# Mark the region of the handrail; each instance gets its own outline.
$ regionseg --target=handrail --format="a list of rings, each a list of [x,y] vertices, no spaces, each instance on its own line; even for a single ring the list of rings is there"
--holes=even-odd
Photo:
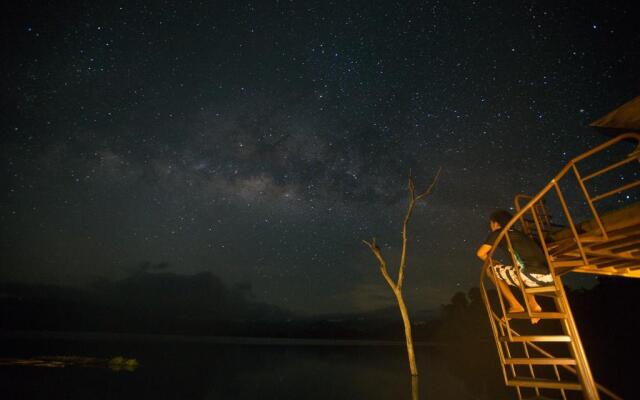
[[[640,134],[629,132],[618,136],[574,158],[567,164],[561,170],[551,181],[520,210],[512,218],[502,229],[498,235],[491,250],[488,255],[489,260],[497,248],[497,244],[501,242],[510,228],[530,209],[555,186],[557,186],[557,182],[564,177],[575,164],[623,140],[630,139],[635,139],[640,144]],[[486,275],[486,268],[482,268],[481,277],[482,281]],[[492,266],[492,260],[489,264]]]
[[[586,181],[598,176],[599,176],[609,171],[619,167],[635,160],[638,160],[639,155],[635,154],[632,153],[632,155],[623,160],[608,166],[589,175],[583,178],[583,181]]]
[[[615,400],[623,400],[621,397],[609,389],[599,383],[595,382],[598,389],[605,394]],[[534,343],[530,342],[522,342],[526,345],[529,346],[540,353],[544,356],[548,358],[554,358],[553,355]],[[520,334],[512,328],[506,325],[496,314],[492,312],[492,315],[495,321],[499,323],[502,326],[508,329],[512,335],[519,336]],[[561,365],[559,366],[574,374],[577,373],[576,369],[568,365]]]
[[[520,211],[522,208],[520,204],[520,200],[523,199],[527,200],[532,198],[531,196],[524,194],[517,194],[514,199],[514,204],[516,211]],[[527,220],[524,216],[520,219],[520,223],[524,233],[529,233],[529,228]]]
[[[640,134],[629,132],[616,137],[570,160],[536,196],[517,195],[515,200],[516,212],[508,223],[502,227],[496,238],[481,270],[480,279],[481,294],[489,315],[501,362],[505,382],[508,383],[507,371],[505,368],[503,351],[499,336],[504,336],[512,343],[512,335],[519,335],[510,328],[509,317],[498,321],[498,327],[492,317],[495,316],[494,307],[489,299],[485,282],[490,270],[494,273],[492,279],[497,279],[493,256],[502,240],[506,240],[507,249],[511,256],[514,267],[519,274],[521,266],[515,256],[508,231],[520,220],[526,233],[530,233],[528,224],[524,215],[531,212],[535,226],[535,230],[540,237],[541,244],[558,292],[556,307],[566,315],[567,321],[563,323],[563,329],[572,339],[571,351],[577,363],[574,373],[578,374],[584,394],[589,398],[598,399],[598,390],[615,398],[617,397],[593,381],[589,367],[562,284],[552,265],[553,260],[548,248],[542,229],[545,221],[541,221],[536,208],[541,206],[541,212],[546,215],[546,210],[542,202],[546,195],[555,191],[569,226],[582,262],[587,266],[589,262],[585,249],[562,192],[558,183],[572,170],[585,198],[602,234],[602,239],[607,240],[608,234],[593,203],[609,196],[640,185],[640,181],[628,184],[592,198],[584,185],[585,179],[580,176],[577,167],[578,163],[624,140],[635,140],[638,144],[637,148],[640,149]],[[519,286],[524,298],[525,312],[530,317],[535,317],[535,310],[531,309],[524,286],[521,281]],[[587,176],[589,179],[626,164],[628,162],[618,162]],[[501,290],[497,290],[497,296],[502,315],[507,317],[507,311]],[[640,158],[640,152],[636,150],[625,157],[625,160]],[[519,201],[524,198],[530,199],[524,207],[520,207]],[[508,344],[505,351],[508,357],[510,353]],[[527,342],[527,344],[538,350],[535,344]],[[517,385],[518,394],[521,398],[520,389]],[[516,376],[512,364],[512,374]],[[529,356],[525,346],[525,353]]]
[[[595,197],[591,200],[594,202],[598,201],[602,199],[610,196],[610,195],[624,191],[640,185],[640,180],[609,191],[605,193]]]
[[[539,209],[540,213],[543,218],[542,222],[543,228],[550,230],[553,225],[551,221],[551,218],[545,206],[544,199],[539,203]],[[520,211],[523,207],[521,205],[521,200],[527,200],[532,198],[532,196],[520,193],[522,194],[517,194],[514,198],[514,204],[516,211]],[[523,216],[520,220],[521,225],[524,233],[531,235],[529,224],[532,220],[527,220],[527,218]],[[535,205],[532,211],[535,213]]]

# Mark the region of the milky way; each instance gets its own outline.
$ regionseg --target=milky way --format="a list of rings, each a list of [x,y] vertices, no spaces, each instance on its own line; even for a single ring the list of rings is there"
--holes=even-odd
[[[427,2],[420,6],[382,2],[230,2],[226,5],[179,2],[112,2],[44,5],[26,1],[3,14],[1,187],[6,188],[0,202],[1,280],[85,286],[98,279],[120,279],[146,262],[167,264],[169,270],[183,275],[209,270],[228,283],[249,283],[256,298],[303,314],[372,309],[394,303],[363,240],[375,236],[390,259],[397,254],[406,196],[406,175],[410,168],[419,186],[427,185],[440,165],[444,173],[434,193],[416,211],[412,221],[406,296],[413,309],[436,308],[455,292],[478,284],[479,265],[473,254],[487,232],[486,216],[495,207],[509,208],[514,194],[539,190],[567,160],[605,139],[586,125],[637,94],[640,36],[629,5],[569,3]]]

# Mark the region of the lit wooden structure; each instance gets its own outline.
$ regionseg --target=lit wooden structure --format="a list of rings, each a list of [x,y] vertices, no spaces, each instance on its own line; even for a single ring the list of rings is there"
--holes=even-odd
[[[572,272],[640,278],[640,203],[632,204],[640,184],[640,96],[597,121],[592,126],[606,129],[608,135],[615,134],[614,138],[573,159],[535,196],[518,195],[515,199],[516,214],[498,236],[489,255],[489,262],[482,272],[480,286],[496,343],[506,385],[516,388],[518,399],[545,396],[558,396],[566,400],[582,395],[583,399],[598,400],[602,398],[621,399],[618,395],[595,382],[562,284],[562,275]],[[530,288],[520,287],[525,309],[523,313],[508,313],[502,294],[497,289],[495,298],[489,295],[488,287],[493,284],[487,274],[492,273],[493,263],[491,257],[501,240],[505,240],[513,259],[513,265],[519,268],[512,250],[508,230],[517,226],[541,245],[554,278],[554,283],[548,287]],[[526,300],[525,293],[553,298],[555,309],[534,313]],[[578,222],[579,208],[586,210],[586,221]],[[549,210],[553,211],[553,221],[562,220],[563,227],[553,224]],[[540,317],[541,323],[534,325],[525,321]],[[602,157],[606,155],[608,160],[602,166]]]

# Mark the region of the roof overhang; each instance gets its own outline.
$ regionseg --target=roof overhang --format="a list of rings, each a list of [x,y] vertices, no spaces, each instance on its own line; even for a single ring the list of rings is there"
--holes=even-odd
[[[640,96],[638,96],[615,109],[599,119],[591,123],[590,126],[607,135],[615,135],[627,132],[640,132]]]

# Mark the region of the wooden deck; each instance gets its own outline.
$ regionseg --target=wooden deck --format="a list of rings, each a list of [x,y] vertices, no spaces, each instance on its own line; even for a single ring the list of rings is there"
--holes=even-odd
[[[607,213],[602,214],[601,219],[606,233],[606,237],[593,219],[576,225],[579,237],[579,243],[575,239],[571,230],[567,228],[552,235],[552,242],[548,244],[548,248],[552,267],[559,276],[568,272],[575,272],[640,278],[640,203],[635,203],[627,207]],[[580,255],[579,244],[583,249],[586,257],[584,258]]]

